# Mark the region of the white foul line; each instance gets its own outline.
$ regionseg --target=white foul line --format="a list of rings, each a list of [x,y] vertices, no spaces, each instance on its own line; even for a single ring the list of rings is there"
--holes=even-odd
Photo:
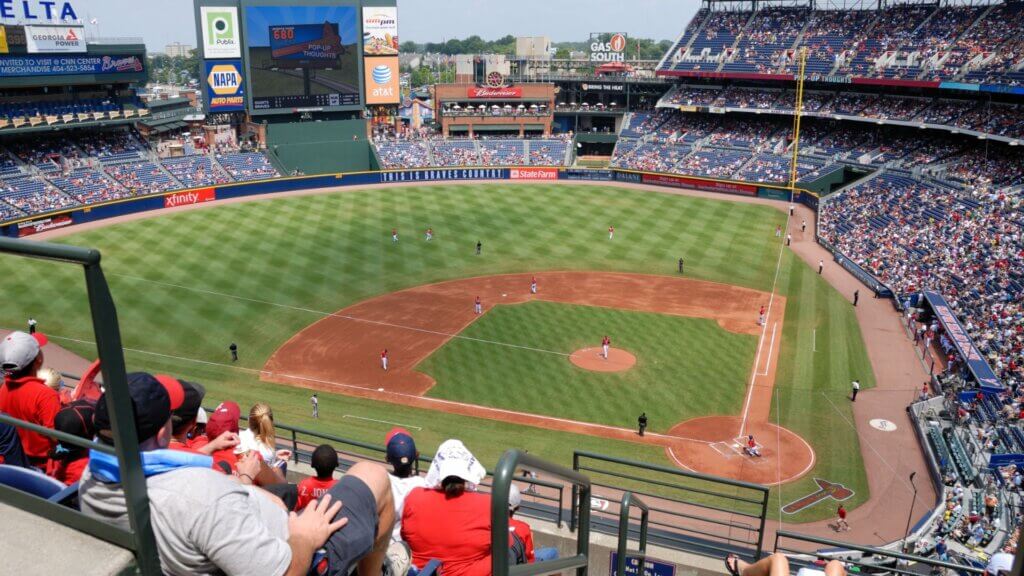
[[[768,351],[765,367],[763,372],[758,374],[760,376],[768,376],[770,366],[777,328],[777,323],[774,323],[773,326],[772,334]]]
[[[341,417],[344,419],[350,418],[379,423],[387,424],[409,428],[413,428],[422,432],[423,428],[422,427],[411,425],[395,422],[370,418],[355,415],[345,414]]]
[[[755,381],[758,376],[758,367],[760,363],[761,352],[766,334],[768,321],[771,315],[778,280],[781,270],[781,261],[784,253],[785,243],[780,240],[780,244],[775,273],[770,294],[769,302],[766,310],[765,319],[760,337],[756,356],[742,414],[741,426],[738,435],[740,437],[745,436],[745,430]],[[787,224],[786,229],[788,234],[791,217],[787,215]]]
[[[812,329],[812,351],[816,353],[816,329]]]

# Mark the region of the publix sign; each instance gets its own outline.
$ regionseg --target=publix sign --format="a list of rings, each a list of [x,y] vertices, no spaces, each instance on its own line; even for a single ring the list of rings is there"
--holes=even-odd
[[[590,60],[600,62],[621,62],[625,60],[625,51],[627,42],[625,34],[620,33],[614,33],[607,42],[595,40],[591,42],[590,49],[591,49]]]

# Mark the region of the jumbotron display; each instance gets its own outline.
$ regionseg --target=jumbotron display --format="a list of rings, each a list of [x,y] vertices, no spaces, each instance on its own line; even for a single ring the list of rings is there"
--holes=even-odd
[[[361,105],[359,82],[358,9],[354,6],[274,6],[250,5],[245,8],[246,38],[250,72],[253,111],[305,108],[332,108]]]

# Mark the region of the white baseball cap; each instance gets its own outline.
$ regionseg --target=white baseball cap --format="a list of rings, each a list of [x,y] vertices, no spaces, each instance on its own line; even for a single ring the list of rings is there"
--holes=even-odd
[[[1001,573],[1008,573],[1012,570],[1014,558],[1014,555],[1004,552],[1000,552],[993,555],[990,560],[984,572],[990,576],[996,576]]]
[[[5,371],[16,372],[20,371],[32,364],[40,353],[40,349],[48,343],[46,336],[40,333],[30,335],[16,330],[7,335],[0,344],[0,368]]]
[[[510,486],[509,501],[509,509],[513,510],[521,505],[522,499],[521,493],[517,486],[513,484]]]
[[[486,475],[486,470],[460,440],[450,439],[442,443],[438,449],[431,464],[426,477],[427,485],[431,487],[439,487],[445,478],[452,476],[460,478],[474,487],[480,483]]]
[[[204,408],[200,407],[197,413],[197,419],[196,417],[197,424],[208,424],[208,415]]]

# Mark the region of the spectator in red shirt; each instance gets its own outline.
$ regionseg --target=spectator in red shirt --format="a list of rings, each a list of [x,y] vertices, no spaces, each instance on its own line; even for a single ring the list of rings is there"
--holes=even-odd
[[[0,389],[0,411],[18,419],[48,428],[53,428],[55,416],[60,409],[59,395],[36,376],[45,359],[42,349],[48,342],[46,336],[38,332],[32,335],[21,332],[12,332],[5,337],[0,345],[0,368],[4,373],[4,384]],[[26,456],[32,465],[44,468],[49,458],[49,453],[55,442],[47,436],[19,428],[18,433]]]
[[[214,412],[208,416],[208,421],[206,427],[206,438],[215,438],[229,432],[237,437],[239,430],[240,408],[236,402],[226,401],[218,405]],[[217,449],[210,454],[213,458],[215,468],[230,473],[237,471],[238,458],[233,448]]]
[[[417,488],[408,494],[404,503],[401,532],[402,538],[410,547],[414,565],[421,569],[432,559],[441,560],[444,576],[488,576],[491,572],[491,536],[490,495],[477,492],[476,488],[486,475],[485,469],[459,440],[451,439],[441,444],[427,474],[427,488]]]
[[[47,474],[69,486],[78,482],[89,460],[89,449],[73,445],[58,442],[50,454],[50,459],[47,466]],[[77,400],[60,410],[54,418],[54,429],[88,440],[93,440],[96,433],[93,421],[94,405],[86,400]]]
[[[519,520],[514,517],[522,502],[522,496],[518,487],[513,484],[510,488],[509,503],[509,523],[510,531],[517,536],[524,545],[525,549],[526,560],[529,564],[538,561],[545,561],[558,559],[558,548],[550,547],[535,549],[531,527],[526,522]]]
[[[332,446],[324,444],[317,447],[313,452],[311,461],[312,467],[317,471],[317,476],[304,479],[298,485],[298,498],[295,508],[296,512],[302,511],[311,501],[317,500],[325,494],[337,481],[333,476],[334,472],[338,466],[338,454]]]
[[[228,430],[222,432],[211,440],[206,437],[200,439],[193,436],[202,402],[205,396],[205,388],[199,384],[182,380],[178,381],[184,393],[182,404],[172,412],[172,437],[168,448],[174,450],[209,455],[222,450],[230,450],[239,444],[239,438],[237,434]],[[174,378],[164,375],[156,375],[157,381]]]

